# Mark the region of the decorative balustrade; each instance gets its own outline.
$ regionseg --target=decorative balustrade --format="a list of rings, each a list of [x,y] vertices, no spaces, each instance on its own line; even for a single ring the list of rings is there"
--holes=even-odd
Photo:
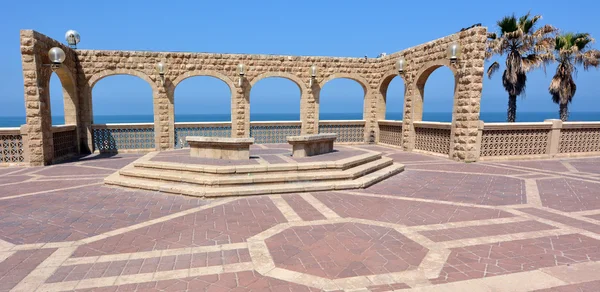
[[[562,122],[557,119],[537,123],[481,123],[478,137],[481,160],[540,158],[594,155],[600,155],[600,122]],[[138,124],[98,124],[92,126],[94,151],[102,152],[139,151],[155,151],[155,138],[154,123],[140,123]],[[415,140],[414,149],[425,152],[449,155],[451,147],[451,123],[425,122],[414,122]],[[250,136],[255,138],[255,143],[287,143],[287,137],[301,135],[301,121],[275,121],[273,122],[252,122],[250,128]],[[27,132],[19,128],[0,128],[0,164],[11,164],[28,163],[26,148],[28,144]],[[175,148],[188,147],[185,137],[190,136],[219,137],[231,137],[232,131],[231,122],[202,122],[198,123],[175,123]],[[365,121],[319,121],[319,133],[338,133],[337,143],[365,143]],[[52,126],[52,136],[54,148],[53,161],[78,153],[78,142],[76,125]],[[380,120],[378,124],[379,130],[379,143],[396,146],[403,146],[402,121]]]
[[[67,157],[78,154],[78,144],[77,129],[76,125],[63,125],[59,126],[52,126],[53,138],[54,160],[58,160]]]
[[[396,146],[402,146],[403,135],[402,132],[402,121],[381,120],[378,121],[379,131],[379,143],[381,143]]]
[[[155,150],[155,138],[154,123],[133,123],[131,124],[100,124],[92,125],[94,150],[101,152],[113,152],[133,150]]]
[[[0,128],[0,164],[16,164],[25,162],[24,155],[23,138],[21,134],[20,128]]]
[[[287,143],[287,136],[296,136],[301,134],[301,121],[277,121],[275,122],[271,121],[269,122],[251,122],[250,129],[250,137],[254,138],[256,144],[279,143]]]
[[[185,138],[188,136],[217,137],[225,137],[223,138],[231,137],[231,122],[195,122],[191,123],[188,122],[184,123],[175,123],[175,148],[183,148],[189,146]]]
[[[600,152],[600,122],[564,122],[560,131],[560,139],[558,153],[564,154],[571,153],[581,153]]]
[[[319,133],[337,133],[338,135],[336,142],[343,143],[365,143],[365,120],[328,120],[326,121],[319,121]]]
[[[517,156],[544,155],[549,153],[550,137],[552,126],[552,122],[542,122],[540,123],[485,123],[484,126],[481,139],[481,148],[480,157]]]
[[[418,121],[413,123],[415,130],[415,149],[427,152],[449,155],[450,149],[451,127],[452,127],[451,123],[429,122]]]

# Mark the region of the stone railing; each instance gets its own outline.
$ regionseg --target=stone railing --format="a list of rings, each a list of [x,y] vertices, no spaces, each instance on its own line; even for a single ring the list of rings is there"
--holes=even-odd
[[[574,154],[595,153],[600,154],[600,122],[563,122],[560,131],[560,138],[557,152],[560,154]]]
[[[480,157],[507,157],[540,156],[549,154],[550,141],[553,124],[552,122],[539,122],[535,123],[485,123],[481,135]]]
[[[0,128],[0,165],[5,164],[11,165],[12,164],[20,164],[26,162],[24,152],[24,140],[21,134],[21,129],[17,127],[18,128]]]
[[[365,143],[365,120],[323,120],[319,122],[319,134],[328,133],[337,133],[338,135],[336,143]]]
[[[563,122],[559,120],[547,120],[539,123],[486,123],[481,131],[481,149],[480,156],[482,160],[504,159],[566,157],[592,155],[600,155],[600,122]]]
[[[217,137],[227,138],[231,136],[231,122],[183,122],[181,123],[175,123],[175,148],[179,149],[180,148],[188,147],[189,146],[186,140],[187,136]]]
[[[402,121],[381,120],[378,121],[379,131],[379,143],[401,147],[403,138],[402,129]]]
[[[155,138],[154,123],[133,123],[131,124],[98,124],[92,125],[94,151],[103,152],[111,152],[144,151],[151,151],[155,149]]]
[[[417,150],[429,153],[434,153],[446,155],[449,155],[450,151],[451,133],[452,124],[450,123],[433,122],[415,121],[413,123],[415,130],[415,142],[414,149]]]
[[[53,140],[53,149],[54,147],[53,156],[54,154],[53,161],[61,160],[69,157],[78,154],[78,146],[77,129],[76,125],[63,125],[59,126],[52,126]]]
[[[287,136],[296,136],[301,134],[301,121],[267,121],[265,122],[251,122],[250,129],[250,137],[254,138],[256,144],[281,143],[287,143]]]

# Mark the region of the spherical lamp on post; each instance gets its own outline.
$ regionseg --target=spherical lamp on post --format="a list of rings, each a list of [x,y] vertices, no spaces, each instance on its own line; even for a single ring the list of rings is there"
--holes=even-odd
[[[397,60],[396,64],[396,68],[397,70],[399,75],[402,75],[404,72],[406,65],[406,60],[402,57],[401,57]]]
[[[165,75],[167,71],[167,67],[165,63],[161,62],[159,62],[156,66],[156,70],[160,77],[161,83],[164,84],[164,75]]]
[[[456,42],[454,42],[449,45],[447,53],[448,53],[448,57],[450,61],[452,64],[456,63],[461,54],[461,50],[460,45]]]
[[[51,62],[52,62],[51,66],[52,70],[54,70],[61,66],[61,64],[65,61],[66,57],[65,53],[61,48],[57,47],[52,47],[48,52],[48,56]]]
[[[65,37],[66,40],[68,44],[71,48],[76,49],[76,45],[80,42],[80,36],[78,32],[74,30],[70,30],[66,32]]]
[[[239,76],[238,85],[239,86],[241,87],[243,84],[243,79],[246,71],[246,67],[245,65],[240,63],[237,67],[238,69],[238,73],[240,77]]]
[[[313,83],[313,82],[316,78],[318,72],[317,67],[316,65],[312,65],[310,68],[309,72],[311,77],[308,85],[312,87]]]

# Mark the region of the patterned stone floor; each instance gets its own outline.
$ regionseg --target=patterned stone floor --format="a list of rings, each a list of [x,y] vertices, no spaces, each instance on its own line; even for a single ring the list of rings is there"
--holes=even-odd
[[[500,162],[458,163],[437,157],[399,151],[393,148],[366,146],[344,146],[339,155],[363,149],[379,151],[407,166],[404,172],[364,190],[287,194],[210,200],[109,187],[102,185],[103,178],[136,160],[140,155],[91,156],[63,164],[40,168],[0,168],[0,291],[381,291],[600,291],[600,158],[590,158]],[[280,163],[290,159],[285,145],[256,146],[254,151],[269,163]]]

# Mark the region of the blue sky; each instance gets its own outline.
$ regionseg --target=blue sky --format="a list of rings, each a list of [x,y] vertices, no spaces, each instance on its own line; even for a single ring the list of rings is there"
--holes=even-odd
[[[596,16],[600,2],[592,0],[578,1],[571,14],[565,14],[563,5],[542,4],[537,1],[440,1],[435,3],[419,1],[312,1],[136,1],[53,1],[6,1],[0,31],[0,53],[5,63],[1,71],[0,116],[24,116],[23,85],[19,47],[19,29],[34,29],[63,42],[65,30],[76,29],[81,35],[80,49],[175,51],[263,54],[375,57],[382,52],[391,53],[450,34],[475,23],[481,23],[494,31],[496,21],[506,14],[530,12],[543,15],[542,23],[550,23],[565,31],[585,31],[600,39],[600,26]],[[95,114],[152,114],[151,88],[143,80],[130,76],[112,76],[99,81],[93,91]],[[209,77],[188,78],[177,89],[175,95],[176,114],[229,113],[229,90],[225,84]],[[251,109],[253,113],[299,112],[299,89],[289,80],[270,78],[257,83],[251,93]],[[330,82],[321,91],[321,112],[362,112],[363,91],[355,81],[341,79]],[[557,111],[558,107],[551,102],[547,89],[555,68],[551,65],[545,74],[541,69],[528,75],[526,97],[518,100],[518,111]],[[433,73],[426,85],[425,112],[446,112],[452,110],[453,74],[446,68],[440,68]],[[576,79],[578,89],[571,111],[600,111],[600,71],[593,69],[587,72],[580,69]],[[501,71],[491,80],[485,79],[482,101],[482,112],[504,112],[508,97],[501,86]],[[402,108],[403,84],[395,77],[388,92],[388,110],[400,112]],[[50,90],[53,114],[62,114],[62,93],[58,78],[52,77]]]

